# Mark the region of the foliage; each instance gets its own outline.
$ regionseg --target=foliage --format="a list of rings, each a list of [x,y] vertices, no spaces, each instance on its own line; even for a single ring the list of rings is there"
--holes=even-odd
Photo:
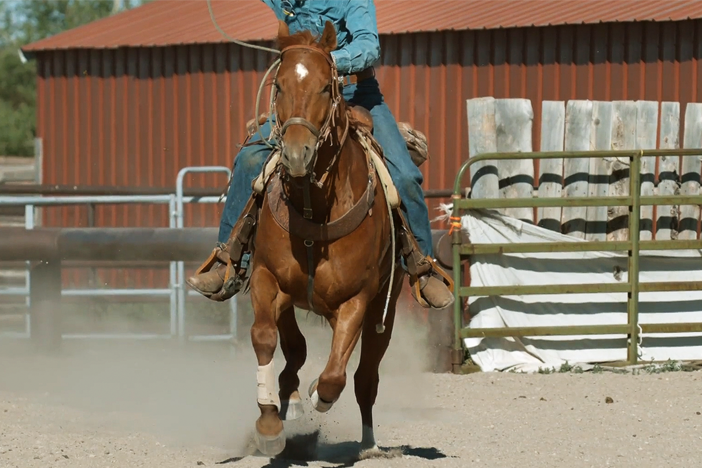
[[[4,0],[0,4],[0,155],[29,156],[33,155],[33,139],[36,133],[36,64],[32,61],[22,62],[19,49],[24,45],[88,23],[110,15],[143,4],[144,0]]]

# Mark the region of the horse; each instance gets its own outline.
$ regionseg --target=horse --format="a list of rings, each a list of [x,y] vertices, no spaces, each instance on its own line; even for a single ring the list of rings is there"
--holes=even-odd
[[[279,159],[266,182],[258,216],[248,287],[255,316],[250,335],[258,363],[257,377],[259,417],[256,421],[254,438],[259,452],[273,457],[285,449],[284,420],[298,419],[304,411],[300,394],[298,373],[306,361],[306,341],[297,324],[294,307],[310,311],[326,319],[333,333],[331,349],[325,368],[307,389],[312,406],[321,413],[329,411],[340,396],[347,383],[346,368],[352,352],[362,336],[360,362],[354,375],[355,393],[362,420],[361,445],[362,450],[376,449],[372,411],[378,391],[380,365],[391,339],[396,305],[405,273],[401,267],[393,223],[396,219],[386,194],[388,187],[378,175],[383,169],[369,157],[369,123],[362,120],[370,116],[347,104],[340,95],[340,84],[330,52],[337,48],[336,33],[331,22],[327,22],[320,38],[316,38],[308,30],[291,34],[285,22],[279,22],[278,38],[280,61],[273,83],[272,107],[275,118],[273,133],[279,144]],[[279,392],[275,391],[274,355],[279,334],[285,365],[279,376]]]

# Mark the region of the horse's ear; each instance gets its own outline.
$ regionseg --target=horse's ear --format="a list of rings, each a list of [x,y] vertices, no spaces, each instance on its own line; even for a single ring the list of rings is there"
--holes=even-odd
[[[288,25],[283,21],[279,20],[278,34],[278,38],[285,38],[289,36],[290,34]]]
[[[337,38],[336,31],[332,22],[327,20],[325,26],[322,36],[319,42],[320,47],[327,52],[331,52],[337,48]]]

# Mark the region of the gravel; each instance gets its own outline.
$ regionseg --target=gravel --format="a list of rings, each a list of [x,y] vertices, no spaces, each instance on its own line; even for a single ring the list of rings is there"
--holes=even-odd
[[[380,452],[359,455],[360,417],[352,390],[357,352],[349,367],[349,382],[340,400],[328,414],[317,414],[307,405],[305,418],[286,423],[287,449],[276,461],[255,454],[251,444],[251,431],[258,412],[255,402],[255,359],[247,341],[239,348],[218,344],[101,343],[67,342],[62,352],[54,356],[35,355],[24,342],[0,345],[0,467],[72,467],[188,467],[220,465],[235,467],[351,466],[358,467],[599,467],[698,467],[702,458],[702,376],[699,372],[674,372],[651,375],[592,374],[475,374],[462,376],[426,373],[421,333],[408,329],[398,330],[383,365],[375,415]],[[329,347],[329,329],[308,324],[304,327],[310,349],[307,363],[301,373],[302,389],[323,369]],[[278,353],[276,370],[282,369],[283,359]]]

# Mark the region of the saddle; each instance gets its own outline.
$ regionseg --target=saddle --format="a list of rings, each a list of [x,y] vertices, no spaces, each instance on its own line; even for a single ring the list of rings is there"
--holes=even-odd
[[[357,138],[363,147],[372,164],[375,171],[382,184],[390,205],[394,209],[400,206],[401,200],[399,195],[390,175],[380,146],[371,134],[372,124],[372,118],[367,110],[355,107],[351,112],[353,119],[360,125],[356,125],[356,132]],[[253,191],[258,195],[262,195],[276,169],[280,163],[280,150],[274,150],[269,156],[265,163],[259,176],[253,181],[252,186]]]

